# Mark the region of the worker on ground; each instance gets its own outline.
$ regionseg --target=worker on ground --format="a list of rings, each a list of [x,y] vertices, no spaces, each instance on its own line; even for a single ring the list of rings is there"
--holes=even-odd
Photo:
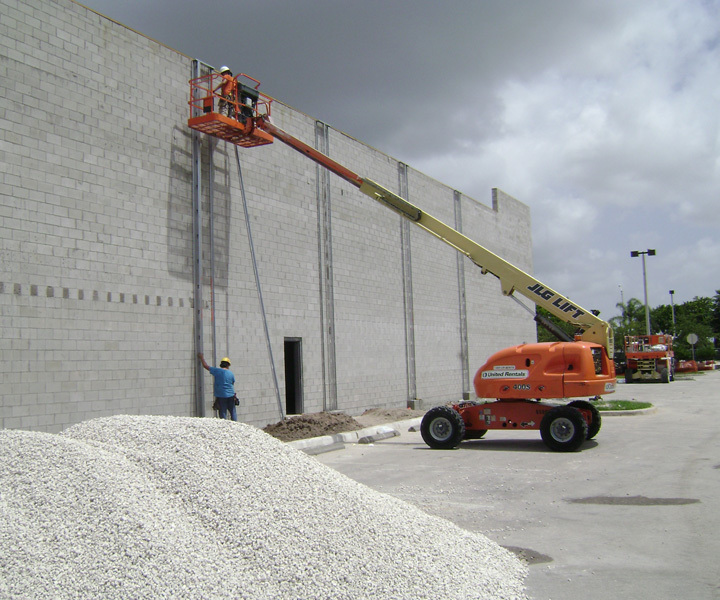
[[[220,363],[220,368],[214,367],[210,367],[205,360],[202,353],[198,353],[198,357],[201,362],[203,367],[210,372],[214,379],[214,395],[220,419],[225,419],[228,412],[232,421],[237,421],[236,400],[234,387],[235,379],[233,372],[229,368],[231,364],[229,357],[224,357]]]
[[[237,82],[233,77],[231,70],[226,66],[222,66],[219,72],[222,77],[222,82],[215,88],[214,93],[218,93],[222,96],[219,102],[219,114],[225,114],[232,119],[235,115],[235,109]]]

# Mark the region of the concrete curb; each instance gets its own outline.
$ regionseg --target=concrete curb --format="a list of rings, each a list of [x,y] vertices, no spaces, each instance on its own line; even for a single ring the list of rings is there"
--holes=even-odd
[[[354,431],[294,441],[287,443],[292,447],[311,455],[342,449],[345,444],[359,443],[368,444],[398,436],[402,430],[407,430],[411,427],[419,426],[423,418],[418,418],[374,426]]]
[[[385,426],[379,429],[373,434],[361,437],[357,440],[359,444],[369,444],[386,439],[400,435],[400,431],[391,427]]]
[[[315,446],[309,446],[302,448],[303,452],[309,455],[316,455],[337,450],[341,450],[345,448],[345,444],[341,442],[337,442],[339,443],[326,444]]]

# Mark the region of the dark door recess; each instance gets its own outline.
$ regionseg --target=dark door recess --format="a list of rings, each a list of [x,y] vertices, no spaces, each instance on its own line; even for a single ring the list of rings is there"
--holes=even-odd
[[[303,390],[302,367],[302,338],[285,338],[284,343],[285,371],[286,405],[286,414],[299,414],[303,413]]]

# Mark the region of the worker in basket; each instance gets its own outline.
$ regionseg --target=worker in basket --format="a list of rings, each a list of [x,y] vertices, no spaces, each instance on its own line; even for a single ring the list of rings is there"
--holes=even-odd
[[[233,75],[231,70],[226,66],[222,66],[219,71],[223,81],[212,91],[216,94],[220,94],[221,98],[219,102],[219,114],[225,114],[230,118],[235,118],[235,107],[237,95],[237,82]]]

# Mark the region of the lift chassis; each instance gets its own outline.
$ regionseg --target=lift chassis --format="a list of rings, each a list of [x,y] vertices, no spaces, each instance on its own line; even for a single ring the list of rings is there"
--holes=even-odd
[[[591,401],[575,400],[567,403],[559,400],[579,396],[594,397],[615,391],[614,367],[603,347],[597,344],[578,340],[574,342],[554,342],[519,345],[496,352],[478,371],[473,383],[478,398],[495,398],[491,401],[466,402],[433,408],[426,413],[421,424],[422,437],[430,447],[441,449],[455,448],[463,439],[480,439],[490,430],[539,430],[546,446],[555,451],[576,451],[587,440],[594,438],[601,428],[601,415]]]
[[[426,413],[421,425],[421,433],[424,440],[432,449],[451,449],[457,447],[462,440],[482,439],[489,430],[540,430],[543,442],[552,450],[561,451],[576,451],[585,441],[593,438],[599,432],[601,425],[601,417],[596,407],[590,401],[576,400],[566,405],[561,404],[553,405],[536,401],[518,399],[479,403],[465,402],[456,405],[435,407]]]
[[[514,296],[517,292],[562,320],[573,325],[578,332],[573,338],[553,327],[549,327],[562,341],[517,345],[497,352],[478,370],[473,383],[478,399],[493,399],[481,402],[466,402],[433,408],[426,413],[421,426],[422,437],[430,447],[440,449],[456,448],[464,439],[480,439],[490,430],[540,430],[542,439],[549,448],[559,451],[574,451],[598,433],[601,423],[599,412],[588,400],[566,402],[566,398],[591,397],[614,392],[616,383],[613,356],[613,332],[609,325],[593,312],[584,309],[494,253],[377,183],[356,173],[274,125],[270,117],[271,99],[256,90],[260,83],[245,74],[241,76],[259,84],[251,88],[242,88],[251,101],[237,107],[238,120],[216,113],[215,73],[191,81],[189,127],[246,148],[268,144],[277,139],[339,176],[365,194],[460,252],[481,268],[483,274],[490,273],[499,279],[503,294],[514,299],[529,312],[534,313]],[[534,315],[535,320],[547,326],[540,317]]]

